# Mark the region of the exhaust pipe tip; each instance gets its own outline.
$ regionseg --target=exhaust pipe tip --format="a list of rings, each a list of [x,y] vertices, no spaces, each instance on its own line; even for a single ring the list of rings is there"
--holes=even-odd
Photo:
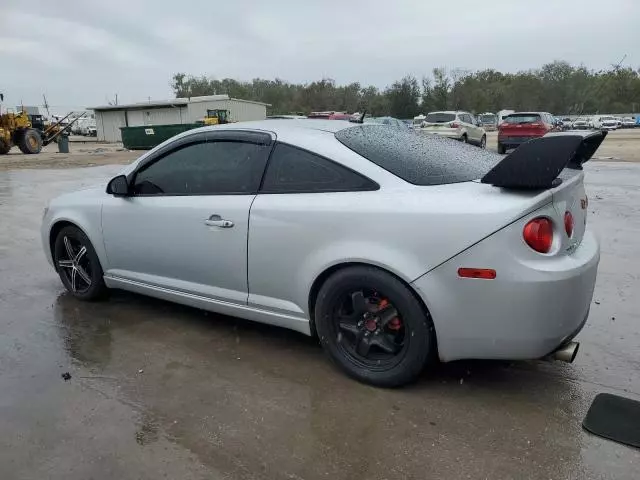
[[[572,363],[574,361],[579,349],[580,343],[571,341],[565,344],[560,347],[555,351],[551,355],[553,359],[563,361],[568,363]]]

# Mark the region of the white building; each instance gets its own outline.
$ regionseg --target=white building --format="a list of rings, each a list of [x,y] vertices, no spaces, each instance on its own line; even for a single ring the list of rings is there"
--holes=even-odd
[[[121,136],[120,127],[131,126],[158,125],[193,123],[204,118],[209,109],[223,109],[229,111],[230,121],[234,122],[254,120],[261,120],[266,118],[266,108],[270,104],[232,98],[227,95],[213,95],[200,97],[180,98],[164,101],[154,101],[124,105],[111,105],[94,107],[98,141],[113,142],[121,142]]]

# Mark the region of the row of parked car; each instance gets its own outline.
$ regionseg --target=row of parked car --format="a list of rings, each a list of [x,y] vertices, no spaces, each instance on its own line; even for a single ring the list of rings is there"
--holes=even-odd
[[[561,120],[562,126],[565,130],[576,129],[581,129],[585,130],[590,129],[611,130],[615,130],[623,128],[633,128],[640,127],[640,117],[618,117],[607,115],[602,116],[582,117],[573,120],[570,118],[564,118]]]

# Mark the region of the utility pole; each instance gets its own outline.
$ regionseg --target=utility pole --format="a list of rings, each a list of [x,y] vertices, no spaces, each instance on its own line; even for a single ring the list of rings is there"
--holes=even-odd
[[[50,118],[51,114],[50,116],[49,106],[45,95],[44,93],[43,96],[44,105],[43,105],[47,112],[47,117]]]
[[[115,105],[118,105],[118,95],[116,92],[115,97]]]

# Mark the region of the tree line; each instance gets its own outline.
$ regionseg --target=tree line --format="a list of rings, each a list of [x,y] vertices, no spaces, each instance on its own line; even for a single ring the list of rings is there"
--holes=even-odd
[[[419,79],[410,74],[382,89],[372,86],[365,86],[357,82],[346,85],[337,85],[333,79],[324,79],[305,84],[290,83],[282,79],[269,80],[257,78],[251,81],[243,81],[227,78],[221,80],[204,76],[197,76],[178,73],[172,77],[171,86],[177,98],[219,94],[227,94],[231,97],[270,103],[269,114],[308,113],[312,111],[330,111],[361,112],[365,110],[374,116],[389,115],[399,118],[411,118],[418,114],[436,110],[467,110],[475,113],[494,112],[504,109],[546,111],[559,115],[638,112],[640,108],[640,69],[624,68],[616,66],[609,70],[596,71],[562,61],[555,61],[539,68],[515,73],[504,73],[491,69],[476,71],[458,69],[434,68],[430,75]]]

